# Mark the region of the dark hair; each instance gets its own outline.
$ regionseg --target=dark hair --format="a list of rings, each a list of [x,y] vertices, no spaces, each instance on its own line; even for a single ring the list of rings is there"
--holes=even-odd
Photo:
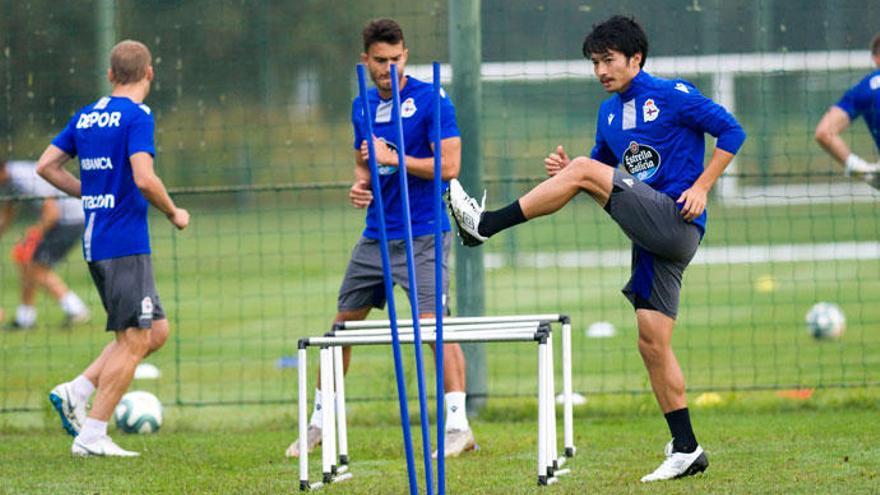
[[[582,50],[585,58],[590,58],[592,53],[601,54],[613,49],[622,53],[629,59],[637,53],[642,53],[640,68],[644,66],[648,53],[648,42],[644,30],[634,18],[616,15],[601,23],[594,25],[592,30],[585,38]]]
[[[877,33],[872,40],[871,45],[871,51],[872,55],[876,56],[880,56],[880,33]]]
[[[371,45],[375,43],[382,42],[392,45],[396,45],[400,43],[404,43],[404,37],[403,32],[400,26],[395,20],[388,18],[381,18],[372,20],[366,24],[362,32],[364,52],[368,52]]]

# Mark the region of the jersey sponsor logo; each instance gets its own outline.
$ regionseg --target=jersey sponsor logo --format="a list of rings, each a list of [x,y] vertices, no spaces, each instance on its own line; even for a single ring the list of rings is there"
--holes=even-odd
[[[107,209],[111,209],[115,208],[115,196],[112,194],[105,194],[101,195],[86,195],[82,196],[82,202],[84,210]]]
[[[411,97],[404,101],[401,105],[401,118],[407,118],[412,117],[417,111],[417,107],[416,107],[414,99]]]
[[[651,146],[631,141],[623,155],[623,163],[627,171],[632,175],[641,181],[645,181],[657,173],[661,164],[661,157],[657,151]]]
[[[643,122],[650,122],[656,120],[660,113],[660,109],[656,105],[653,99],[647,99],[642,107],[643,113]]]
[[[394,174],[398,170],[397,166],[379,164],[377,163],[379,174],[385,176]],[[390,149],[393,153],[397,154],[397,149],[395,145],[381,137],[379,137],[378,140]]]
[[[87,129],[97,125],[99,128],[110,127],[119,127],[121,118],[121,112],[94,112],[81,114],[76,126],[77,129]]]
[[[96,170],[112,170],[113,168],[112,162],[110,157],[100,157],[96,158],[82,158],[80,161],[81,169],[85,171]]]
[[[690,94],[689,93],[689,91],[688,86],[681,82],[679,82],[675,84],[674,88],[679,91]]]

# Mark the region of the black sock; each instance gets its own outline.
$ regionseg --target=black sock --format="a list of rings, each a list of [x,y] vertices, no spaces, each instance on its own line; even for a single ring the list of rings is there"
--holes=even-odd
[[[690,453],[694,452],[698,444],[693,431],[689,416],[689,412],[687,407],[681,409],[669,412],[664,415],[673,438],[673,452]]]
[[[498,210],[484,212],[479,223],[478,232],[481,236],[489,237],[503,230],[527,221],[523,213],[518,200],[509,205]]]

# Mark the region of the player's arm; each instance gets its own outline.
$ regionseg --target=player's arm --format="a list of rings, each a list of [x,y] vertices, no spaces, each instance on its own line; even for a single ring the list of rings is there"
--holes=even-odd
[[[152,155],[146,152],[138,152],[130,156],[130,160],[135,184],[147,200],[164,214],[172,224],[179,229],[183,229],[189,224],[189,214],[187,210],[177,207],[169,195],[161,179],[155,174]]]
[[[461,159],[461,140],[459,136],[445,138],[441,140],[441,178],[446,181],[457,177],[460,171]],[[407,173],[425,179],[434,179],[434,157],[418,158],[410,156],[405,156]],[[377,163],[388,166],[399,166],[398,153],[390,148],[382,141],[374,137],[373,143],[376,154]],[[366,141],[361,143],[361,156],[365,163],[369,155]]]
[[[11,201],[5,201],[0,209],[0,238],[3,235],[12,223],[15,217],[15,209]]]
[[[691,187],[684,191],[677,200],[678,203],[684,203],[681,212],[685,220],[690,221],[700,216],[705,209],[709,192],[727,167],[732,161],[735,155],[720,148],[716,147],[709,164]]]
[[[850,147],[840,135],[849,127],[851,122],[848,114],[842,109],[836,106],[832,106],[823,116],[817,125],[815,132],[815,139],[821,147],[840,163],[845,164],[847,158],[851,153]]]
[[[355,165],[354,171],[355,181],[351,187],[349,193],[349,198],[352,205],[356,208],[362,209],[367,207],[371,203],[373,198],[372,194],[370,180],[371,182],[370,171],[368,165],[360,149],[354,151]]]
[[[38,161],[36,169],[39,175],[48,182],[70,196],[77,198],[81,197],[81,181],[63,167],[72,158],[66,152],[53,144],[50,144],[43,153]]]
[[[60,218],[61,214],[60,209],[58,206],[57,200],[52,198],[46,198],[43,203],[39,220],[34,226],[42,232],[44,233],[49,231],[52,227],[56,225]]]

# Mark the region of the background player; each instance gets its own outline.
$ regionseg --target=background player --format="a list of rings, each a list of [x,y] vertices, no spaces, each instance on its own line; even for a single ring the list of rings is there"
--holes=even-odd
[[[852,152],[848,144],[840,135],[859,116],[863,117],[879,151],[880,149],[880,32],[871,41],[871,56],[877,68],[845,93],[843,97],[825,113],[815,129],[815,138],[822,148],[838,162],[844,165],[846,174],[859,176],[875,188],[880,189],[880,163],[870,163]]]
[[[144,357],[160,348],[167,338],[169,328],[153,279],[147,218],[148,201],[161,211],[176,228],[183,229],[189,224],[189,213],[175,205],[154,170],[154,123],[150,108],[143,104],[154,76],[149,49],[140,42],[125,40],[116,45],[111,52],[111,66],[108,77],[113,87],[112,93],[76,112],[65,128],[45,150],[38,163],[38,172],[48,181],[71,196],[81,197],[87,220],[83,241],[84,255],[108,316],[105,330],[114,332],[115,337],[80,376],[53,389],[48,397],[60,415],[63,427],[75,437],[71,449],[75,456],[135,456],[140,454],[119,448],[107,434],[107,424],[115,407],[131,382],[136,366]],[[81,182],[62,166],[73,156],[79,156]],[[91,409],[85,419],[85,405],[97,386],[97,392]]]
[[[593,62],[594,72],[606,91],[614,94],[601,105],[597,122],[596,141],[590,157],[569,158],[561,146],[544,161],[550,178],[502,210],[486,211],[464,192],[457,180],[450,183],[450,203],[465,244],[476,245],[503,229],[558,210],[583,190],[605,209],[632,241],[632,275],[623,292],[635,309],[639,335],[638,346],[655,395],[673,437],[666,448],[666,459],[656,470],[640,479],[644,482],[676,478],[704,471],[709,463],[693,432],[686,401],[684,376],[670,345],[678,310],[682,275],[705,232],[707,194],[745,140],[745,132],[726,110],[700,94],[688,81],[658,79],[641,70],[648,52],[648,42],[642,27],[631,18],[616,16],[594,27],[583,43],[583,54]],[[709,165],[704,169],[704,136],[706,132],[719,138]]]
[[[390,75],[390,64],[397,64],[406,157],[415,267],[421,318],[432,318],[435,314],[433,207],[433,148],[431,136],[433,125],[432,85],[404,75],[408,52],[400,26],[392,19],[378,19],[368,23],[363,30],[364,53],[360,55],[376,87],[367,92],[374,119],[374,143],[382,190],[393,280],[409,292],[404,238],[404,226],[401,212],[395,130],[391,116],[392,81]],[[359,96],[352,104],[352,122],[354,129],[355,181],[349,192],[349,199],[355,208],[367,208],[366,227],[354,249],[339,292],[337,313],[334,322],[365,319],[373,307],[381,308],[386,304],[379,241],[378,212],[372,200],[367,145]],[[476,446],[465,412],[465,359],[459,344],[444,344],[444,377],[446,412],[446,456],[455,456]],[[442,179],[449,180],[459,174],[461,141],[452,104],[444,92],[441,104],[441,128]],[[315,406],[308,431],[309,451],[319,443],[321,434],[320,383],[315,393]],[[451,245],[448,218],[443,214],[444,241],[443,280],[444,293],[449,288],[447,255]],[[301,451],[297,440],[287,450],[286,455],[294,457]],[[343,349],[344,369],[348,369],[352,348]]]
[[[27,161],[0,161],[0,194],[42,197],[46,199],[24,201],[36,210],[39,216],[38,221],[28,228],[23,238],[14,246],[12,254],[21,274],[21,302],[9,327],[21,329],[33,328],[37,321],[36,294],[38,288],[43,288],[59,303],[65,315],[65,324],[80,323],[89,320],[89,311],[82,301],[51,268],[63,259],[75,244],[79,241],[83,231],[84,217],[81,205],[77,199],[60,197],[64,194],[36,174],[36,163]],[[7,201],[0,212],[0,237],[9,228],[15,216],[16,210],[14,201]]]

